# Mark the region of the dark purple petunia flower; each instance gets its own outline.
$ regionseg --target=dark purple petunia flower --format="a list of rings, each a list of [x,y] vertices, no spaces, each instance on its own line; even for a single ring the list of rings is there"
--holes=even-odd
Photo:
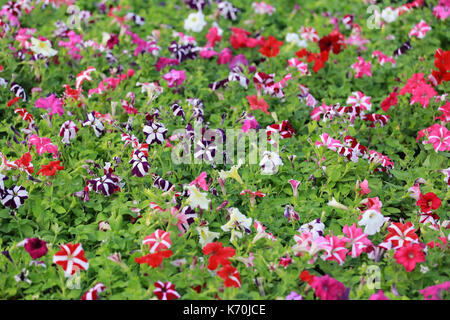
[[[235,21],[237,18],[237,14],[240,10],[234,6],[231,2],[225,1],[223,1],[219,3],[218,6],[220,13],[221,16],[229,20]]]
[[[28,196],[28,193],[23,186],[13,186],[10,188],[5,190],[2,196],[1,202],[5,207],[9,207],[14,210],[15,209],[17,209],[23,205],[26,198],[27,200]]]
[[[91,126],[94,130],[96,136],[99,137],[104,133],[105,128],[103,124],[100,120],[96,118],[95,114],[95,110],[91,112],[86,114],[87,116],[87,120],[84,121],[82,125],[83,125],[83,127],[87,126]]]
[[[24,247],[26,251],[30,254],[31,258],[35,260],[47,254],[48,251],[47,246],[45,241],[41,240],[38,238],[30,238],[32,239],[27,239],[27,240]]]
[[[178,103],[174,103],[171,105],[171,109],[172,111],[174,116],[182,117],[183,119],[185,118],[185,114],[183,109]]]
[[[170,182],[154,174],[152,174],[154,181],[153,186],[165,192],[169,190],[173,187],[173,184]]]
[[[120,185],[119,184],[120,180],[121,179],[116,176],[109,174],[107,174],[103,176],[104,177],[89,180],[88,182],[92,185],[92,189],[97,193],[102,193],[106,196],[110,196],[110,195],[115,193],[116,192],[120,189]]]
[[[154,122],[151,123],[146,125],[145,124],[143,131],[146,136],[146,143],[151,144],[155,143],[162,144],[162,142],[166,139],[165,137],[168,130],[165,127],[162,123]]]
[[[132,170],[132,175],[134,175],[138,177],[142,177],[146,175],[149,171],[150,165],[148,162],[147,158],[143,152],[138,150],[136,150],[133,154],[132,159],[128,162],[133,165]]]

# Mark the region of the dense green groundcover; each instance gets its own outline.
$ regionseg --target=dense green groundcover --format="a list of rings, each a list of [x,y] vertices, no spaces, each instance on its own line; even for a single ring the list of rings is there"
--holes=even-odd
[[[432,13],[439,1],[428,1],[378,28],[368,28],[370,4],[363,1],[265,1],[277,9],[272,15],[255,13],[251,1],[233,1],[240,11],[234,21],[216,13],[219,5],[214,1],[202,9],[207,25],[199,32],[184,29],[184,20],[195,11],[182,1],[105,1],[106,8],[121,6],[117,11],[103,12],[95,1],[80,0],[75,2],[79,9],[91,12],[91,16],[73,31],[84,39],[104,44],[113,33],[119,42],[108,49],[117,60],[110,65],[104,52],[89,44],[78,52],[83,58],[73,58],[69,48],[57,45],[69,38],[55,35],[56,21],[69,22],[68,6],[43,6],[43,1],[21,1],[35,6],[29,14],[23,11],[19,18],[21,28],[35,28],[35,35],[48,38],[58,55],[34,60],[28,47],[22,60],[16,51],[24,47],[15,37],[19,28],[12,25],[0,41],[0,77],[10,82],[0,88],[0,151],[11,164],[29,150],[34,168],[32,173],[2,165],[0,173],[8,177],[4,187],[23,186],[29,196],[16,211],[7,205],[0,206],[0,299],[77,299],[99,282],[107,288],[99,294],[104,299],[156,299],[155,282],[171,282],[182,299],[284,299],[294,291],[305,299],[318,299],[323,296],[298,276],[305,270],[316,277],[328,275],[349,288],[349,299],[368,299],[381,288],[388,299],[423,299],[422,289],[449,281],[448,236],[448,170],[448,151],[435,151],[432,144],[422,144],[426,137],[416,140],[419,131],[438,123],[445,128],[445,121],[435,119],[443,114],[438,109],[446,103],[449,81],[433,87],[439,99],[433,97],[425,109],[420,103],[410,104],[411,94],[398,95],[398,103],[385,112],[379,104],[397,87],[401,89],[414,74],[423,73],[425,80],[435,69],[436,49],[448,50],[448,20],[437,19]],[[166,143],[148,145],[149,172],[143,177],[134,176],[129,162],[133,147],[125,145],[122,137],[127,121],[133,125],[130,134],[145,144],[144,124],[158,107],[160,113],[158,122],[167,128],[166,139],[176,130],[185,128],[195,111],[186,98],[197,98],[203,100],[204,122],[212,129],[234,129],[241,133],[242,121],[238,121],[244,111],[252,115],[262,128],[288,120],[295,132],[292,137],[279,140],[279,154],[283,163],[275,174],[262,174],[259,162],[250,165],[248,158],[237,170],[242,183],[229,176],[225,182],[226,195],[218,183],[219,173],[228,172],[237,162],[212,166],[209,162],[176,164]],[[320,217],[325,226],[322,236],[344,236],[343,227],[358,224],[365,209],[360,203],[364,198],[376,198],[383,204],[377,211],[390,220],[368,239],[376,246],[386,240],[391,222],[412,223],[426,259],[409,272],[393,255],[402,248],[386,250],[375,260],[365,252],[354,258],[348,254],[343,264],[322,257],[323,250],[310,265],[311,255],[296,256],[293,248],[299,227]],[[207,45],[206,35],[214,22],[224,31],[213,50],[232,49],[233,56],[243,53],[255,72],[273,73],[277,83],[289,72],[294,76],[285,83],[284,99],[261,93],[269,107],[267,112],[251,109],[246,96],[257,95],[251,68],[243,67],[243,74],[249,81],[247,90],[236,81],[214,91],[207,85],[227,78],[230,72],[227,64],[217,64],[217,57],[188,59],[159,71],[154,67],[159,57],[174,58],[168,48],[174,40],[179,41],[174,31],[194,36],[199,47]],[[332,22],[335,16],[340,30],[347,40],[351,33],[341,21],[346,14],[354,14],[354,23],[360,25],[366,51],[348,43],[337,55],[331,51],[323,68],[314,73],[312,63],[307,63],[311,74],[303,76],[286,62],[303,48],[286,41],[286,33],[297,33],[302,26],[314,27],[320,39],[336,28]],[[347,98],[359,90],[371,98],[372,110],[364,112],[388,115],[387,125],[370,127],[370,123],[357,117],[352,125],[345,115],[326,121],[311,120],[311,108],[305,99],[299,99],[299,83],[308,88],[318,105],[346,105]],[[197,217],[184,234],[180,234],[173,208],[174,191],[165,191],[155,187],[152,173],[172,183],[178,194],[204,171],[210,191],[199,190],[211,201],[206,210],[194,207]],[[207,225],[209,231],[220,233],[214,241],[236,250],[228,261],[240,276],[240,287],[229,287],[218,274],[223,266],[214,271],[208,271],[208,257],[202,250],[197,227]],[[381,166],[361,157],[356,163],[325,147],[314,146],[323,133],[342,141],[347,134],[355,137],[359,143],[388,157],[395,165],[387,172],[373,170]],[[233,27],[248,30],[252,38],[273,36],[284,43],[276,57],[264,58],[258,47],[234,49],[229,42]],[[170,232],[172,255],[155,268],[147,264],[138,264],[135,259],[149,254],[149,246],[141,242],[158,229]],[[81,243],[90,267],[67,278],[62,267],[53,263],[54,255],[67,243]],[[88,180],[104,176],[103,165],[110,162],[124,185],[109,197],[91,189],[88,202],[75,195],[85,187]],[[421,194],[434,193],[442,203],[435,211],[437,227],[421,223],[422,212],[409,190],[420,179]],[[145,19],[143,26],[124,19],[130,30],[144,40],[152,34],[160,51],[134,55],[136,45],[113,16],[124,17],[130,11]],[[251,220],[251,232],[230,241],[230,232],[222,229],[233,211],[234,207]],[[19,243],[29,238],[39,238],[47,243],[48,253],[37,259],[46,265],[29,265],[33,258]],[[64,97],[65,83],[74,89],[76,76],[91,65],[96,69],[82,85],[84,97],[77,101]],[[53,93],[63,102],[64,114],[43,117],[49,111],[35,107],[36,101]],[[134,69],[134,75],[104,93],[88,95],[103,79]],[[105,131],[98,138],[93,128],[81,124],[93,110],[113,117],[111,122],[103,120]],[[395,67],[389,62],[382,65],[371,55],[376,49],[389,56],[409,39],[412,48],[397,57]],[[32,134],[50,139],[58,148],[58,154],[39,153],[29,140]],[[74,121],[79,129],[68,146],[61,141],[60,128],[68,120]],[[180,86],[172,87],[161,77],[172,69],[184,70],[186,78]],[[370,76],[356,77],[352,67],[359,56],[372,63]],[[150,83],[157,81],[164,91],[152,101],[137,83]],[[128,114],[119,102],[131,91],[135,94],[137,115]],[[408,36],[411,28],[423,19],[431,28],[422,39]],[[38,132],[24,132],[29,123],[14,112],[18,108],[23,108],[34,117]],[[11,82],[19,83],[27,94],[27,101],[19,100],[7,107],[14,95],[10,88]],[[254,220],[259,221],[277,240],[262,238],[255,242]],[[50,176],[36,173],[55,159],[65,168]],[[178,101],[186,114],[185,119],[173,114],[171,105]],[[248,195],[239,194],[246,189],[263,193],[252,205]],[[401,1],[380,1],[379,9],[404,5]],[[299,219],[284,217],[286,206],[291,204]],[[369,194],[359,194],[358,183],[368,180]],[[320,53],[318,44],[308,40],[306,51]],[[290,179],[301,181],[297,196],[293,195]],[[190,198],[184,193],[177,201],[184,206]],[[112,254],[120,254],[121,262],[113,261]],[[438,246],[425,246],[432,241],[445,244]],[[346,208],[330,204],[333,198]],[[12,24],[4,14],[1,21]],[[153,202],[166,211],[154,209]],[[217,208],[227,200],[225,208]]]

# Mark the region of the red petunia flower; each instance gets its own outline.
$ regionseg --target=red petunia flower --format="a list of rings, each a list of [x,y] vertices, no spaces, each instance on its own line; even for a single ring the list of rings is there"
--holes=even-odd
[[[27,240],[24,246],[25,250],[30,254],[31,258],[35,260],[47,254],[48,251],[47,246],[45,241],[41,240],[38,238],[30,238],[32,239],[27,239]]]
[[[266,41],[265,41],[263,46],[260,48],[259,52],[265,56],[269,58],[272,57],[276,57],[279,53],[279,47],[283,45],[285,43],[281,41],[278,41],[275,37],[271,36],[270,35]]]
[[[158,281],[154,283],[155,289],[153,292],[158,298],[160,300],[171,300],[180,298],[180,296],[175,290],[175,285],[170,282],[165,282],[164,284],[162,281]]]
[[[311,274],[306,270],[305,270],[303,271],[302,271],[299,278],[304,282],[307,282],[310,286],[313,283],[314,279],[315,276]]]
[[[337,30],[333,30],[330,34],[321,38],[318,43],[321,52],[325,51],[329,51],[328,52],[332,50],[334,54],[339,54],[341,50],[341,48],[345,47],[344,41],[345,39],[344,35],[342,34]]]
[[[407,272],[412,272],[415,268],[417,263],[424,262],[425,260],[425,256],[421,247],[419,244],[410,244],[399,249],[395,252],[394,257],[396,259],[397,263],[402,264],[405,268]]]
[[[231,266],[232,265],[224,265],[217,273],[217,274],[220,278],[224,279],[224,283],[225,287],[235,287],[240,288],[241,286],[241,281],[239,273],[236,268]]]
[[[85,257],[85,253],[82,247],[81,243],[75,244],[68,243],[64,245],[60,245],[61,250],[56,253],[53,257],[53,263],[61,266],[65,272],[65,276],[68,277],[76,273],[77,270],[86,270],[90,267],[88,261]]]
[[[222,243],[218,242],[213,242],[208,244],[203,248],[203,252],[206,256],[210,254],[208,268],[210,270],[216,270],[220,263],[223,266],[232,264],[228,259],[235,255],[235,249],[228,247],[223,247]]]
[[[416,205],[420,206],[421,210],[425,213],[427,213],[431,211],[431,210],[435,210],[439,208],[441,205],[441,199],[434,194],[433,192],[430,192],[426,194],[421,194],[418,201],[417,200]]]
[[[47,165],[43,165],[39,171],[38,170],[37,175],[41,174],[47,176],[54,176],[57,170],[62,170],[65,168],[62,166],[60,166],[60,161],[58,160],[56,161],[52,161]]]
[[[269,113],[267,109],[269,107],[266,101],[262,98],[258,99],[259,98],[255,95],[251,96],[247,96],[247,99],[250,105],[250,108],[253,110],[260,110],[264,112],[265,113],[270,115],[270,111]]]
[[[156,253],[150,254],[140,257],[136,257],[135,260],[136,263],[141,264],[147,263],[150,266],[154,268],[158,267],[163,261],[166,257],[167,258],[171,257],[173,253],[172,252],[171,250],[163,250],[165,251],[160,251]]]

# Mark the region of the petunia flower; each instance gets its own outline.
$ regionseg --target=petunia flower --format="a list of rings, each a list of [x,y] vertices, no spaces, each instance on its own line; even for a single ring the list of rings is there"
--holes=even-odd
[[[370,193],[371,191],[368,184],[368,180],[366,178],[364,181],[360,182],[358,180],[357,187],[360,190],[358,191],[360,195],[366,195]]]
[[[307,232],[312,234],[313,239],[317,239],[319,237],[323,236],[323,232],[325,227],[326,226],[322,223],[320,218],[317,218],[307,223],[302,225],[297,231],[301,233]]]
[[[88,126],[92,127],[96,136],[99,137],[104,133],[105,129],[104,125],[98,118],[95,111],[93,111],[86,114],[87,118],[83,123],[82,122],[83,127]]]
[[[178,71],[172,68],[170,72],[165,74],[162,78],[168,82],[168,88],[181,85],[185,80],[186,78],[185,72],[184,70]]]
[[[428,33],[431,29],[431,27],[423,20],[421,20],[418,24],[414,25],[414,26],[409,33],[409,37],[415,36],[420,39],[424,38],[427,32]]]
[[[195,187],[194,185],[185,187],[189,192],[189,196],[186,203],[193,207],[191,208],[196,208],[198,207],[202,209],[207,210],[211,201],[211,200],[207,198],[207,193],[204,193],[200,192],[196,186]]]
[[[328,250],[320,257],[325,261],[337,261],[341,266],[345,261],[346,255],[349,250],[346,247],[346,243],[350,241],[348,238],[327,235],[325,238],[329,245],[329,250]]]
[[[367,234],[363,233],[362,229],[356,227],[356,223],[351,226],[345,225],[343,229],[343,232],[347,237],[349,241],[347,243],[351,249],[348,253],[352,258],[356,258],[356,257],[360,256],[363,251],[363,249],[372,245],[371,241],[367,238]]]
[[[388,111],[390,107],[397,105],[398,101],[397,97],[398,95],[398,93],[394,91],[395,92],[390,93],[388,97],[387,97],[381,102],[381,106],[382,110],[386,112]]]
[[[247,133],[251,129],[255,129],[259,127],[259,124],[255,118],[251,116],[248,116],[244,121],[244,122],[242,126],[242,131],[243,133]]]
[[[64,138],[62,138],[61,142],[67,145],[70,144],[70,140],[74,139],[79,129],[73,121],[69,120],[65,121],[67,122],[64,122],[60,129],[59,136]]]
[[[184,20],[184,29],[187,31],[200,32],[207,23],[206,23],[204,14],[200,11],[197,11],[197,12],[189,14],[188,18]]]
[[[16,186],[14,185],[9,188],[3,191],[0,195],[1,202],[3,206],[11,208],[13,210],[17,209],[23,205],[25,200],[29,197],[28,193],[25,189],[25,188],[21,186]]]
[[[155,65],[155,69],[156,67],[157,71],[161,71],[162,69],[168,65],[179,65],[179,63],[180,63],[178,59],[172,59],[164,57],[159,57]]]
[[[293,179],[290,179],[289,182],[292,188],[294,198],[295,197],[297,197],[298,191],[298,189],[301,184],[301,182],[297,180]]]
[[[208,191],[208,186],[206,182],[207,173],[206,172],[202,172],[199,176],[190,183],[191,187],[193,185],[197,186],[197,188],[202,189],[205,191]]]
[[[229,178],[231,178],[235,180],[241,184],[243,184],[243,182],[238,172],[239,167],[240,169],[241,163],[237,164],[239,165],[234,165],[229,171],[225,171],[221,170],[219,173],[219,175],[220,179],[225,180]]]
[[[149,171],[149,169],[151,166],[148,161],[147,157],[146,157],[144,152],[137,150],[133,151],[132,159],[128,162],[133,165],[132,166],[132,175],[134,175],[138,177],[142,177],[146,175]]]
[[[373,235],[380,231],[381,227],[385,222],[386,221],[384,216],[378,211],[371,209],[365,211],[363,215],[361,220],[358,223],[358,225],[363,226],[365,226],[364,233],[368,235]]]
[[[450,289],[450,281],[447,281],[440,284],[430,286],[419,291],[424,297],[425,300],[442,300],[442,291],[449,291]]]
[[[265,151],[259,164],[260,165],[262,174],[273,174],[277,172],[279,167],[284,165],[281,158],[277,153],[269,151]]]
[[[62,170],[65,168],[62,166],[60,166],[60,161],[58,160],[56,161],[49,161],[51,162],[47,165],[42,165],[41,169],[37,172],[37,175],[41,174],[47,176],[54,176],[57,170]]]
[[[209,231],[209,228],[206,226],[200,226],[196,228],[196,230],[199,235],[199,242],[203,249],[207,244],[208,244],[214,241],[214,239],[219,238],[220,234],[221,233]]]
[[[146,136],[146,143],[150,145],[151,144],[156,143],[161,144],[165,140],[165,136],[168,130],[166,128],[162,123],[154,122],[151,123],[146,125],[145,124],[143,131]]]
[[[52,48],[50,40],[44,39],[46,40],[37,39],[33,37],[31,39],[31,46],[30,48],[34,53],[43,55],[45,57],[50,57],[55,56],[58,52]]]
[[[294,210],[293,206],[289,205],[286,205],[284,209],[284,216],[287,218],[289,222],[291,222],[295,220],[299,220],[299,214]]]
[[[426,144],[431,143],[436,153],[439,151],[449,151],[450,149],[450,131],[445,127],[441,125],[437,124],[429,128],[432,129],[428,131],[428,139],[423,141],[423,144]]]
[[[357,59],[358,59],[351,67],[355,72],[355,78],[361,78],[365,75],[369,77],[372,77],[371,68],[371,62],[366,62],[362,57],[358,56]]]
[[[418,201],[417,199],[416,205],[420,207],[422,211],[422,212],[427,213],[432,211],[430,210],[437,210],[441,205],[441,200],[440,198],[436,196],[436,194],[432,192],[428,192],[428,193],[420,195]]]
[[[417,263],[424,262],[426,260],[423,251],[422,247],[418,244],[409,244],[400,248],[395,252],[394,257],[397,263],[402,264],[407,272],[412,272],[415,268]]]
[[[181,297],[179,293],[175,290],[175,285],[170,282],[166,282],[158,281],[154,283],[155,288],[153,292],[158,298],[160,300],[172,300],[177,299]]]
[[[216,270],[219,265],[225,266],[226,265],[230,265],[232,261],[228,260],[235,255],[235,250],[231,247],[223,247],[222,242],[213,242],[205,245],[202,250],[205,255],[210,255],[208,262],[208,270]]]
[[[135,262],[139,264],[143,264],[145,263],[152,267],[153,268],[155,268],[161,265],[164,259],[171,257],[173,253],[171,250],[163,250],[152,254],[148,254],[144,256],[135,258]]]
[[[346,288],[342,283],[333,278],[328,275],[325,275],[320,277],[315,276],[311,286],[313,289],[316,296],[320,298],[320,300],[348,300],[350,288]]]
[[[252,95],[254,96],[248,96],[246,97],[250,105],[251,110],[260,110],[264,112],[265,113],[270,115],[270,113],[268,110],[269,106],[265,100],[263,99],[265,98],[257,98],[259,97]]]
[[[48,113],[50,117],[54,114],[63,115],[64,113],[64,109],[62,108],[63,102],[58,98],[57,98],[55,94],[53,94],[46,98],[39,98],[35,103],[35,107],[40,108],[46,109],[50,112]]]
[[[384,241],[386,242],[390,242],[392,246],[392,249],[396,250],[407,245],[411,243],[418,243],[419,239],[416,233],[415,234],[416,229],[414,229],[412,222],[408,222],[404,224],[397,222],[399,223],[392,222],[388,228],[389,233]]]
[[[371,295],[369,299],[370,300],[391,300],[385,296],[383,290],[379,290],[378,292]]]
[[[224,265],[217,273],[217,274],[220,278],[224,279],[224,283],[225,287],[234,287],[241,288],[241,281],[239,273],[236,268],[231,266],[232,265]]]
[[[149,245],[149,252],[152,254],[158,251],[159,251],[171,248],[170,232],[167,232],[160,229],[157,229],[154,233],[146,237],[145,238],[142,243],[145,244]]]
[[[26,241],[24,247],[26,251],[30,254],[31,258],[35,260],[40,258],[46,255],[48,251],[46,242],[38,238],[29,238],[31,239],[26,239]]]
[[[231,211],[229,221],[225,224],[221,226],[221,229],[226,232],[232,231],[231,232],[230,242],[234,242],[238,238],[242,238],[243,232],[247,233],[251,233],[250,229],[252,222],[252,218],[248,218],[244,215],[236,208],[229,208],[230,213]]]
[[[84,250],[83,249],[81,243],[73,244],[70,243],[66,244],[60,245],[60,251],[56,252],[53,258],[53,263],[60,265],[63,269],[66,277],[69,277],[73,275],[79,270],[88,270],[89,266],[88,260],[86,259]]]
[[[328,202],[328,204],[327,205],[337,209],[345,210],[349,210],[347,209],[349,208],[344,205],[336,201],[334,197],[332,197],[332,200]]]
[[[352,106],[360,107],[362,110],[366,110],[371,111],[372,104],[370,100],[371,100],[371,96],[365,96],[365,94],[359,91],[355,91],[357,92],[352,92],[352,95],[348,97],[346,103]]]
[[[81,300],[98,300],[100,299],[100,295],[98,295],[106,290],[106,286],[101,283],[97,283],[94,287],[91,288],[86,292],[82,295]]]
[[[58,147],[56,145],[52,144],[50,138],[42,137],[43,138],[38,137],[35,133],[28,138],[28,142],[32,145],[36,145],[36,152],[40,155],[47,152],[48,153],[52,153],[56,155],[58,151]]]
[[[269,58],[272,57],[276,57],[279,53],[279,48],[285,43],[281,41],[279,41],[273,36],[269,36],[267,40],[265,41],[263,45],[259,50],[260,53],[265,56]]]
[[[232,57],[232,52],[230,48],[224,48],[219,52],[218,57],[217,64],[227,64],[231,61]]]

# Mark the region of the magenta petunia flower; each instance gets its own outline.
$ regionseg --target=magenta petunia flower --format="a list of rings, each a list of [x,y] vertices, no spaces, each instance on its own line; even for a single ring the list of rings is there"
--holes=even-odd
[[[58,147],[56,145],[52,144],[50,138],[43,137],[41,138],[36,135],[37,134],[32,134],[34,135],[30,136],[28,141],[31,145],[35,145],[36,147],[36,152],[40,155],[47,152],[48,153],[53,153],[55,157],[58,151]]]
[[[358,56],[358,61],[354,63],[351,67],[355,72],[355,78],[361,78],[365,75],[369,77],[372,77],[371,68],[371,62],[366,62],[362,57]]]
[[[53,94],[46,98],[39,98],[35,103],[35,107],[40,108],[42,108],[48,110],[49,112],[50,117],[54,114],[56,113],[60,115],[64,115],[63,102],[58,98],[57,98],[55,94]]]
[[[48,251],[47,246],[45,241],[41,240],[38,238],[30,238],[32,239],[27,239],[27,240],[24,247],[26,251],[30,254],[31,258],[35,260],[47,254]]]
[[[182,71],[178,71],[174,69],[173,69],[168,73],[166,73],[162,78],[168,82],[168,87],[172,87],[180,85],[185,81],[186,77],[185,73],[182,69]]]
[[[314,290],[316,296],[323,300],[348,300],[350,288],[346,288],[342,283],[331,277],[327,275],[321,277],[315,276],[313,281],[311,285]]]

